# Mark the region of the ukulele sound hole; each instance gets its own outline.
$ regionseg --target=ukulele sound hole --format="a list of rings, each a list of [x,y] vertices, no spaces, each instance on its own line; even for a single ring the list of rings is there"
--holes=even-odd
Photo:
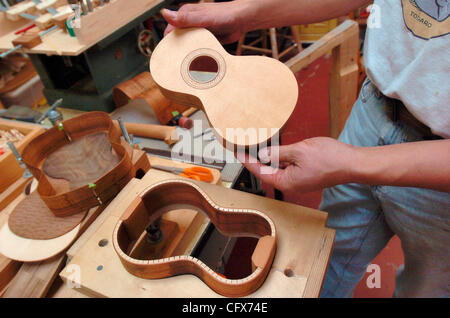
[[[197,82],[202,83],[207,83],[213,80],[217,77],[219,70],[219,66],[217,62],[213,57],[205,55],[197,57],[193,59],[189,66],[189,76]]]

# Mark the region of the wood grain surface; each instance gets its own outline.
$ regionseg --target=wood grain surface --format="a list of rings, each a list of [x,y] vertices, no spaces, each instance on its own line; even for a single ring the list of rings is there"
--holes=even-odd
[[[271,58],[259,56],[233,56],[227,53],[214,36],[205,29],[199,28],[175,29],[161,41],[153,52],[150,63],[150,68],[153,78],[166,97],[180,104],[200,108],[205,112],[210,124],[215,130],[216,137],[229,149],[234,151],[236,146],[245,147],[256,145],[267,141],[282,129],[295,108],[298,96],[297,82],[293,74],[283,63]],[[205,82],[200,82],[192,78],[190,71],[190,66],[198,57],[211,56],[218,65],[217,76]]]

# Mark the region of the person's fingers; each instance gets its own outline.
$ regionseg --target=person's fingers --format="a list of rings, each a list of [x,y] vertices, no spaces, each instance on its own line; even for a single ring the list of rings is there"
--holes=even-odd
[[[285,146],[274,146],[261,149],[258,153],[258,158],[264,163],[273,163],[271,164],[277,166],[281,163],[286,163],[286,162],[290,163],[296,161],[296,153],[295,148],[291,145],[287,145]]]
[[[174,25],[168,24],[164,32],[164,36],[165,36],[174,30],[176,27],[172,26]]]
[[[264,183],[269,184],[273,186],[278,189],[282,190],[288,187],[289,185],[286,181],[286,171],[282,169],[272,168],[274,167],[264,165],[256,159],[244,153],[237,153],[236,157],[253,175]]]
[[[177,13],[178,12],[170,10],[163,8],[160,12],[164,19],[165,19],[170,25],[172,21],[176,19]]]
[[[168,23],[176,27],[184,28],[185,27],[204,27],[208,26],[208,19],[205,19],[205,14],[200,11],[194,10],[195,11],[189,10],[185,10],[173,11],[166,9],[162,9],[161,13]]]

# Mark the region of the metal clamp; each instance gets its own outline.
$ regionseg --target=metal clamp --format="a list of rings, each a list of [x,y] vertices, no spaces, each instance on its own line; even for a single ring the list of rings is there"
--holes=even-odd
[[[30,171],[29,171],[20,154],[15,146],[13,142],[10,141],[7,143],[10,149],[16,158],[16,159],[21,167],[24,169],[23,177],[25,178],[29,178],[33,176]]]

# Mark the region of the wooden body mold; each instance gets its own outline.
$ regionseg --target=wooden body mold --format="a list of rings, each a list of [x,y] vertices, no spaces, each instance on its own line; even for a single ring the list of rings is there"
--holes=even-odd
[[[33,139],[24,149],[22,155],[23,160],[37,181],[36,190],[22,200],[9,215],[8,220],[0,230],[0,252],[11,259],[22,261],[37,261],[49,258],[67,247],[77,236],[81,228],[80,224],[89,216],[89,209],[104,205],[116,196],[120,191],[136,174],[133,151],[130,145],[121,139],[121,130],[105,112],[91,112],[62,122],[61,126],[52,128]]]
[[[227,53],[212,33],[202,28],[175,29],[161,41],[153,52],[150,63],[150,69],[154,80],[166,97],[180,104],[201,108],[205,112],[210,124],[214,128],[216,137],[229,149],[234,151],[236,147],[247,147],[260,144],[268,141],[282,129],[292,113],[297,102],[298,94],[298,86],[294,75],[283,63],[271,58],[260,56],[233,56]],[[201,73],[207,77],[200,78],[195,74]]]
[[[36,138],[26,147],[22,155],[23,160],[39,183],[37,191],[42,199],[55,216],[61,217],[75,214],[106,202],[113,198],[128,182],[134,175],[132,160],[132,147],[120,138],[121,134],[119,127],[114,124],[108,114],[101,112],[90,112],[62,122],[62,129],[54,127]],[[44,161],[55,151],[83,137],[100,132],[106,133],[108,141],[119,159],[104,175],[91,181],[95,185],[95,189],[87,183],[65,192],[56,191],[49,177],[43,170]],[[64,169],[71,170],[63,164],[58,168],[62,173]],[[79,160],[84,160],[81,156]]]
[[[213,202],[199,185],[190,181],[179,179],[173,179],[159,182],[142,191],[129,206],[116,225],[113,235],[113,242],[114,248],[126,270],[132,274],[141,278],[152,279],[164,278],[184,274],[192,274],[198,277],[212,289],[219,294],[230,297],[239,297],[249,295],[258,289],[263,283],[268,274],[275,255],[276,245],[276,235],[274,223],[264,214],[257,210],[228,208],[221,207]],[[252,256],[253,273],[246,278],[235,280],[226,279],[220,276],[199,260],[193,257],[185,255],[156,260],[141,260],[130,257],[129,253],[145,231],[146,227],[165,213],[180,208],[194,209],[206,214],[222,234],[229,236],[250,236],[260,238]]]

